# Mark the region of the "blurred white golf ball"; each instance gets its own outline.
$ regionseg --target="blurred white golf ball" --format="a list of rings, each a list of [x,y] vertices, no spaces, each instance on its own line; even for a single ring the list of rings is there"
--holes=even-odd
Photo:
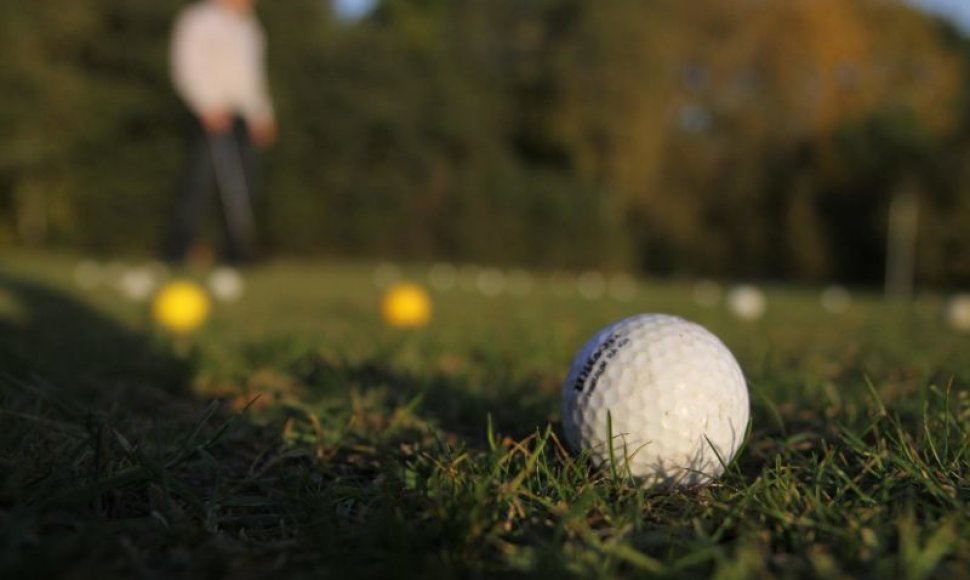
[[[582,297],[592,301],[603,297],[607,289],[607,282],[605,276],[599,272],[590,270],[582,273],[577,280],[577,290]]]
[[[730,311],[734,316],[742,320],[751,321],[760,319],[764,314],[767,307],[767,301],[764,293],[758,288],[752,285],[746,285],[735,286],[729,293],[727,297],[727,304]]]
[[[954,329],[963,332],[970,331],[970,294],[960,293],[950,297],[946,305],[945,316],[948,324]]]
[[[126,268],[120,273],[116,283],[118,291],[127,299],[132,301],[140,302],[147,300],[154,291],[158,284],[158,279],[152,269],[147,266]]]
[[[482,294],[488,297],[494,297],[500,295],[503,291],[505,287],[505,277],[501,270],[494,268],[484,268],[478,272],[476,279],[476,288]]]
[[[207,284],[212,295],[218,300],[226,302],[230,302],[238,300],[243,295],[245,283],[243,278],[239,271],[233,268],[226,266],[222,266],[212,271],[208,277]]]
[[[850,308],[852,299],[849,290],[840,285],[830,285],[824,289],[820,296],[820,301],[823,308],[828,312],[835,314],[840,314],[845,312]]]

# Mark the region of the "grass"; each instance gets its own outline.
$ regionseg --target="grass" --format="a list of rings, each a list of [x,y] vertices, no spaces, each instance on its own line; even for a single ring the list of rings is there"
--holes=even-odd
[[[940,324],[940,300],[923,299],[919,308],[887,305],[874,296],[857,296],[850,312],[834,316],[819,309],[816,288],[771,288],[769,311],[758,323],[737,323],[721,308],[701,308],[690,299],[690,284],[673,281],[643,283],[632,301],[590,300],[563,291],[561,277],[540,275],[529,297],[488,297],[459,288],[434,293],[435,319],[429,327],[409,333],[386,328],[378,321],[372,264],[276,262],[247,272],[247,293],[238,303],[218,304],[210,323],[194,337],[178,340],[151,326],[144,305],[122,301],[113,290],[81,291],[72,284],[73,260],[60,256],[17,254],[6,257],[0,283],[0,577],[548,577],[854,577],[949,578],[970,576],[970,380],[970,339]],[[559,390],[571,357],[584,340],[607,322],[640,311],[674,312],[706,325],[733,350],[746,373],[752,397],[752,429],[741,454],[717,483],[697,490],[642,489],[610,469],[599,470],[564,449],[559,430]],[[427,268],[411,266],[405,276],[424,283]]]

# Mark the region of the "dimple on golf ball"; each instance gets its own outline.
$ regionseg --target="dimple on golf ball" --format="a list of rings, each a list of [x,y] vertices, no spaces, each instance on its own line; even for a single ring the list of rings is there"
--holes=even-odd
[[[721,474],[742,443],[749,419],[748,391],[742,371],[732,354],[718,338],[701,326],[678,317],[664,314],[642,314],[619,321],[599,331],[581,349],[574,359],[563,387],[563,427],[567,442],[576,451],[588,450],[595,463],[613,465],[620,473],[632,475],[646,485],[665,484],[692,486],[706,483]]]

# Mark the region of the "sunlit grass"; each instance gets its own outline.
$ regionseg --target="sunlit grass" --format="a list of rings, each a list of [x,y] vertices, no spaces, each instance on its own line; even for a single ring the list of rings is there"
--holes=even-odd
[[[422,330],[387,329],[380,321],[373,263],[274,262],[245,272],[246,292],[238,302],[216,303],[211,321],[195,336],[177,341],[151,324],[145,303],[125,302],[110,287],[82,291],[72,283],[73,259],[16,255],[0,278],[4,308],[0,319],[0,573],[0,577],[176,575],[206,576],[465,577],[479,575],[618,577],[659,575],[739,577],[786,576],[958,577],[967,574],[970,455],[969,338],[942,325],[942,300],[930,298],[919,308],[884,304],[876,294],[855,293],[850,310],[837,316],[820,307],[819,288],[767,287],[768,307],[761,321],[737,322],[723,306],[703,307],[692,301],[690,281],[640,280],[630,300],[564,291],[561,273],[537,272],[529,294],[488,296],[457,283],[450,291],[430,288],[429,265],[401,265],[398,276],[429,286],[434,304],[434,321]],[[644,490],[618,473],[598,469],[564,449],[559,428],[559,388],[573,353],[599,327],[628,314],[653,311],[679,314],[707,326],[736,353],[750,384],[753,418],[750,436],[738,458],[715,485],[695,490]]]

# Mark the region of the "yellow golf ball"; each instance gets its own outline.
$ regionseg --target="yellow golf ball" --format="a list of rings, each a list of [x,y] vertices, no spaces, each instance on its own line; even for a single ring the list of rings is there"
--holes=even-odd
[[[381,304],[381,311],[383,319],[388,325],[396,327],[417,327],[425,325],[431,318],[431,301],[426,291],[421,287],[412,283],[400,283],[393,286],[384,294]]]
[[[193,282],[187,281],[174,281],[164,286],[155,297],[152,306],[153,317],[159,324],[176,333],[188,333],[199,327],[206,319],[209,313],[210,305],[208,296],[201,286]]]

